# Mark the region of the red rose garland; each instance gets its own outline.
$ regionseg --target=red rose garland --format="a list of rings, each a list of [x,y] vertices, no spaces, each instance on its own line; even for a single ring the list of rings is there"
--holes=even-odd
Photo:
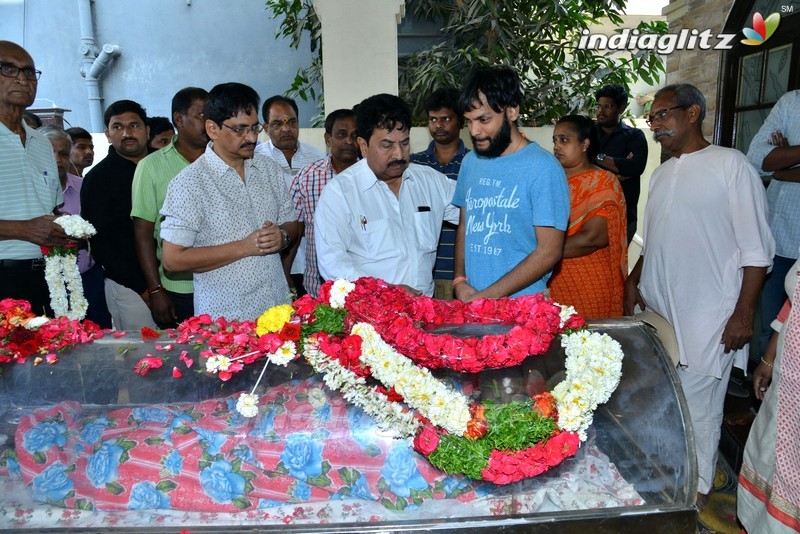
[[[517,365],[530,356],[544,354],[561,330],[561,307],[539,294],[515,298],[485,299],[470,303],[440,301],[426,296],[415,297],[408,294],[400,287],[387,285],[384,281],[372,278],[361,278],[346,298],[345,307],[349,314],[347,328],[358,322],[369,322],[385,341],[420,365],[433,369],[445,367],[456,371],[473,373],[488,368],[503,368]],[[432,334],[420,325],[438,326],[444,324],[494,324],[515,325],[505,334],[463,338],[445,334]],[[584,325],[582,318],[574,314],[564,329],[577,329]]]

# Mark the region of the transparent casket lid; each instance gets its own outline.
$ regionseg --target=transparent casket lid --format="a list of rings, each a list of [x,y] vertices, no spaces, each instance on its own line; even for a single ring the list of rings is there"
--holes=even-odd
[[[588,437],[575,456],[536,477],[504,486],[439,473],[408,443],[378,429],[369,417],[327,388],[306,364],[295,362],[286,367],[270,365],[257,391],[261,397],[259,416],[247,420],[234,412],[236,392],[250,391],[263,366],[258,362],[224,382],[203,372],[199,347],[174,344],[168,351],[169,337],[144,342],[138,335],[110,336],[60,353],[56,365],[11,364],[0,378],[0,442],[5,451],[0,477],[0,528],[130,528],[229,529],[236,528],[330,530],[336,525],[408,529],[522,527],[567,522],[578,525],[600,519],[619,528],[635,525],[668,532],[692,524],[696,477],[693,440],[687,429],[687,412],[673,367],[654,331],[632,318],[589,323],[591,330],[606,333],[621,344],[624,354],[621,382],[609,401],[597,409]],[[508,402],[556,385],[564,376],[564,351],[556,342],[546,355],[528,358],[521,366],[475,374],[436,373],[444,380],[479,401]],[[40,435],[29,431],[42,421],[66,425],[69,437],[58,449],[68,451],[58,458],[30,457],[61,466],[61,478],[20,481],[14,447],[35,451]],[[149,353],[165,358],[165,366],[141,376],[133,372],[135,363]],[[189,487],[220,505],[198,510]],[[91,458],[102,442],[110,466]],[[190,369],[178,359],[183,350],[195,363]],[[173,378],[172,366],[181,368],[181,377]]]

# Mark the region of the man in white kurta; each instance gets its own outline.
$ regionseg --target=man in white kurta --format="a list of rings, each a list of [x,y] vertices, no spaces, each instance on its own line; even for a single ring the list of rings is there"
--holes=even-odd
[[[649,122],[655,138],[674,156],[653,172],[645,214],[643,253],[626,286],[626,311],[631,312],[635,303],[666,317],[674,326],[680,354],[678,373],[688,404],[695,435],[699,470],[698,505],[703,506],[713,483],[724,399],[732,366],[745,367],[756,299],[776,247],[768,226],[765,192],[757,173],[741,152],[709,144],[702,136],[701,125],[706,105],[701,93],[690,85],[667,86],[656,94]]]
[[[393,95],[377,95],[362,101],[357,110],[358,141],[364,158],[335,177],[323,190],[315,214],[315,242],[320,275],[326,279],[346,278],[352,280],[365,276],[380,278],[391,284],[402,285],[414,293],[433,294],[433,268],[443,219],[456,224],[459,211],[451,204],[456,182],[428,167],[409,163],[409,129],[411,114],[406,102]]]

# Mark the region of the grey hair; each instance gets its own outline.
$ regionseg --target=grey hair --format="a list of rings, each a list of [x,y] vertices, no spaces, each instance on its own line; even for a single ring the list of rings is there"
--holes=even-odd
[[[666,93],[673,93],[673,99],[676,105],[683,107],[685,109],[695,104],[700,107],[699,121],[701,124],[706,115],[706,100],[702,93],[693,85],[686,83],[679,83],[666,86],[657,91],[654,96],[654,100]]]
[[[63,128],[53,125],[46,125],[35,130],[40,133],[46,137],[51,141],[61,139],[66,140],[70,149],[72,148],[72,141],[71,137]]]

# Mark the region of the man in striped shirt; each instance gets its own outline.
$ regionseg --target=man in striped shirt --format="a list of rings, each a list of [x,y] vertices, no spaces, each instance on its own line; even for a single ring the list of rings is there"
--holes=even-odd
[[[325,142],[330,151],[330,156],[304,167],[292,181],[290,189],[292,200],[299,215],[299,221],[304,223],[305,261],[303,284],[307,292],[316,298],[322,281],[318,269],[314,236],[314,213],[321,193],[326,184],[338,174],[356,162],[360,153],[357,142],[357,131],[355,113],[349,109],[339,109],[330,113],[325,119]]]
[[[3,188],[0,197],[0,298],[28,299],[35,314],[51,313],[49,306],[49,293],[44,276],[44,263],[40,246],[53,247],[72,243],[61,227],[53,222],[55,208],[63,203],[63,195],[51,143],[48,139],[25,124],[22,117],[25,109],[32,104],[35,98],[40,71],[36,70],[33,59],[21,46],[8,41],[0,41],[0,182]]]

